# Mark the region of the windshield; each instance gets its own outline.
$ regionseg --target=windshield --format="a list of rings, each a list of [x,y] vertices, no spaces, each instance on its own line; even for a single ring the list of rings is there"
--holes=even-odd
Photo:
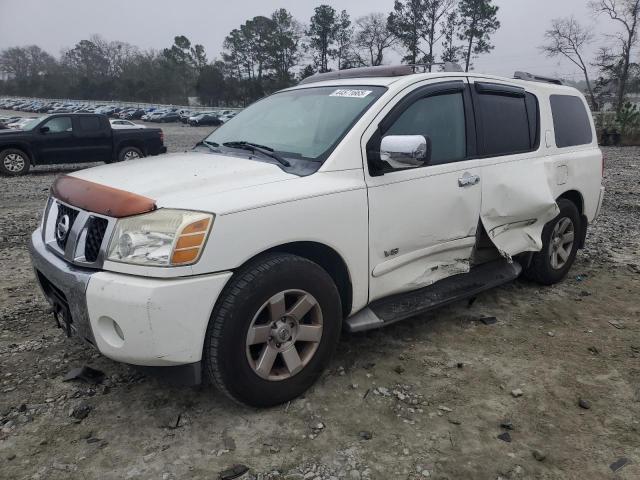
[[[29,130],[33,129],[36,125],[38,125],[40,121],[44,119],[46,117],[35,117],[27,121],[25,121],[20,128],[23,130]]]
[[[334,87],[316,87],[292,90],[274,94],[246,108],[216,130],[204,142],[220,147],[229,142],[247,142],[268,147],[283,156],[320,161],[324,161],[349,129],[360,117],[385,91],[385,87],[367,86],[356,86]]]

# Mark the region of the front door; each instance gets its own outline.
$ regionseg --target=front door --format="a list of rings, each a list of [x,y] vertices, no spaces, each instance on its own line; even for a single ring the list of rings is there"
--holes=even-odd
[[[365,135],[368,173],[367,178],[369,203],[370,263],[370,301],[392,294],[425,287],[451,275],[468,272],[478,224],[481,204],[480,163],[475,158],[475,133],[471,111],[471,100],[466,78],[427,83],[413,89],[394,105],[386,107]],[[379,158],[381,139],[389,135],[421,135],[431,141],[431,158],[428,163],[406,168],[394,168]]]
[[[76,161],[77,138],[74,135],[71,117],[67,116],[60,116],[49,119],[39,127],[37,131],[38,136],[39,163],[59,163],[72,162]]]

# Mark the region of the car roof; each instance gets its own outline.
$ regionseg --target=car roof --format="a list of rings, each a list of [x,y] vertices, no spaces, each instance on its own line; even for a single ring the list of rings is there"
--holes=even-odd
[[[564,85],[511,78],[494,75],[471,72],[434,72],[430,73],[419,73],[395,76],[367,77],[359,77],[332,79],[302,84],[281,91],[297,90],[305,88],[328,87],[369,86],[396,87],[400,89],[415,83],[427,80],[440,78],[444,79],[465,77],[471,79],[476,79],[493,80],[521,86],[531,90],[541,91],[543,90],[572,92],[574,95],[578,90],[572,87]]]

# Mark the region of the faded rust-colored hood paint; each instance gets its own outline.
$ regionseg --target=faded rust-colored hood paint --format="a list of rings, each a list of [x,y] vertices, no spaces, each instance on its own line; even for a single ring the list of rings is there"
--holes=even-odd
[[[150,212],[156,208],[155,200],[147,197],[71,176],[64,175],[57,178],[52,186],[51,191],[52,196],[70,205],[75,206],[84,210],[118,218]]]

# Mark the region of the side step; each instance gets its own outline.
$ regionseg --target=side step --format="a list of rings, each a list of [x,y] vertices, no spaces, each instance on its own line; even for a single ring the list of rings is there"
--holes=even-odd
[[[359,332],[379,328],[431,310],[462,299],[473,296],[481,292],[515,280],[520,274],[523,268],[517,263],[509,263],[505,260],[497,260],[473,268],[467,273],[452,276],[421,289],[395,295],[375,301],[365,308],[346,320],[345,327],[348,332]]]

